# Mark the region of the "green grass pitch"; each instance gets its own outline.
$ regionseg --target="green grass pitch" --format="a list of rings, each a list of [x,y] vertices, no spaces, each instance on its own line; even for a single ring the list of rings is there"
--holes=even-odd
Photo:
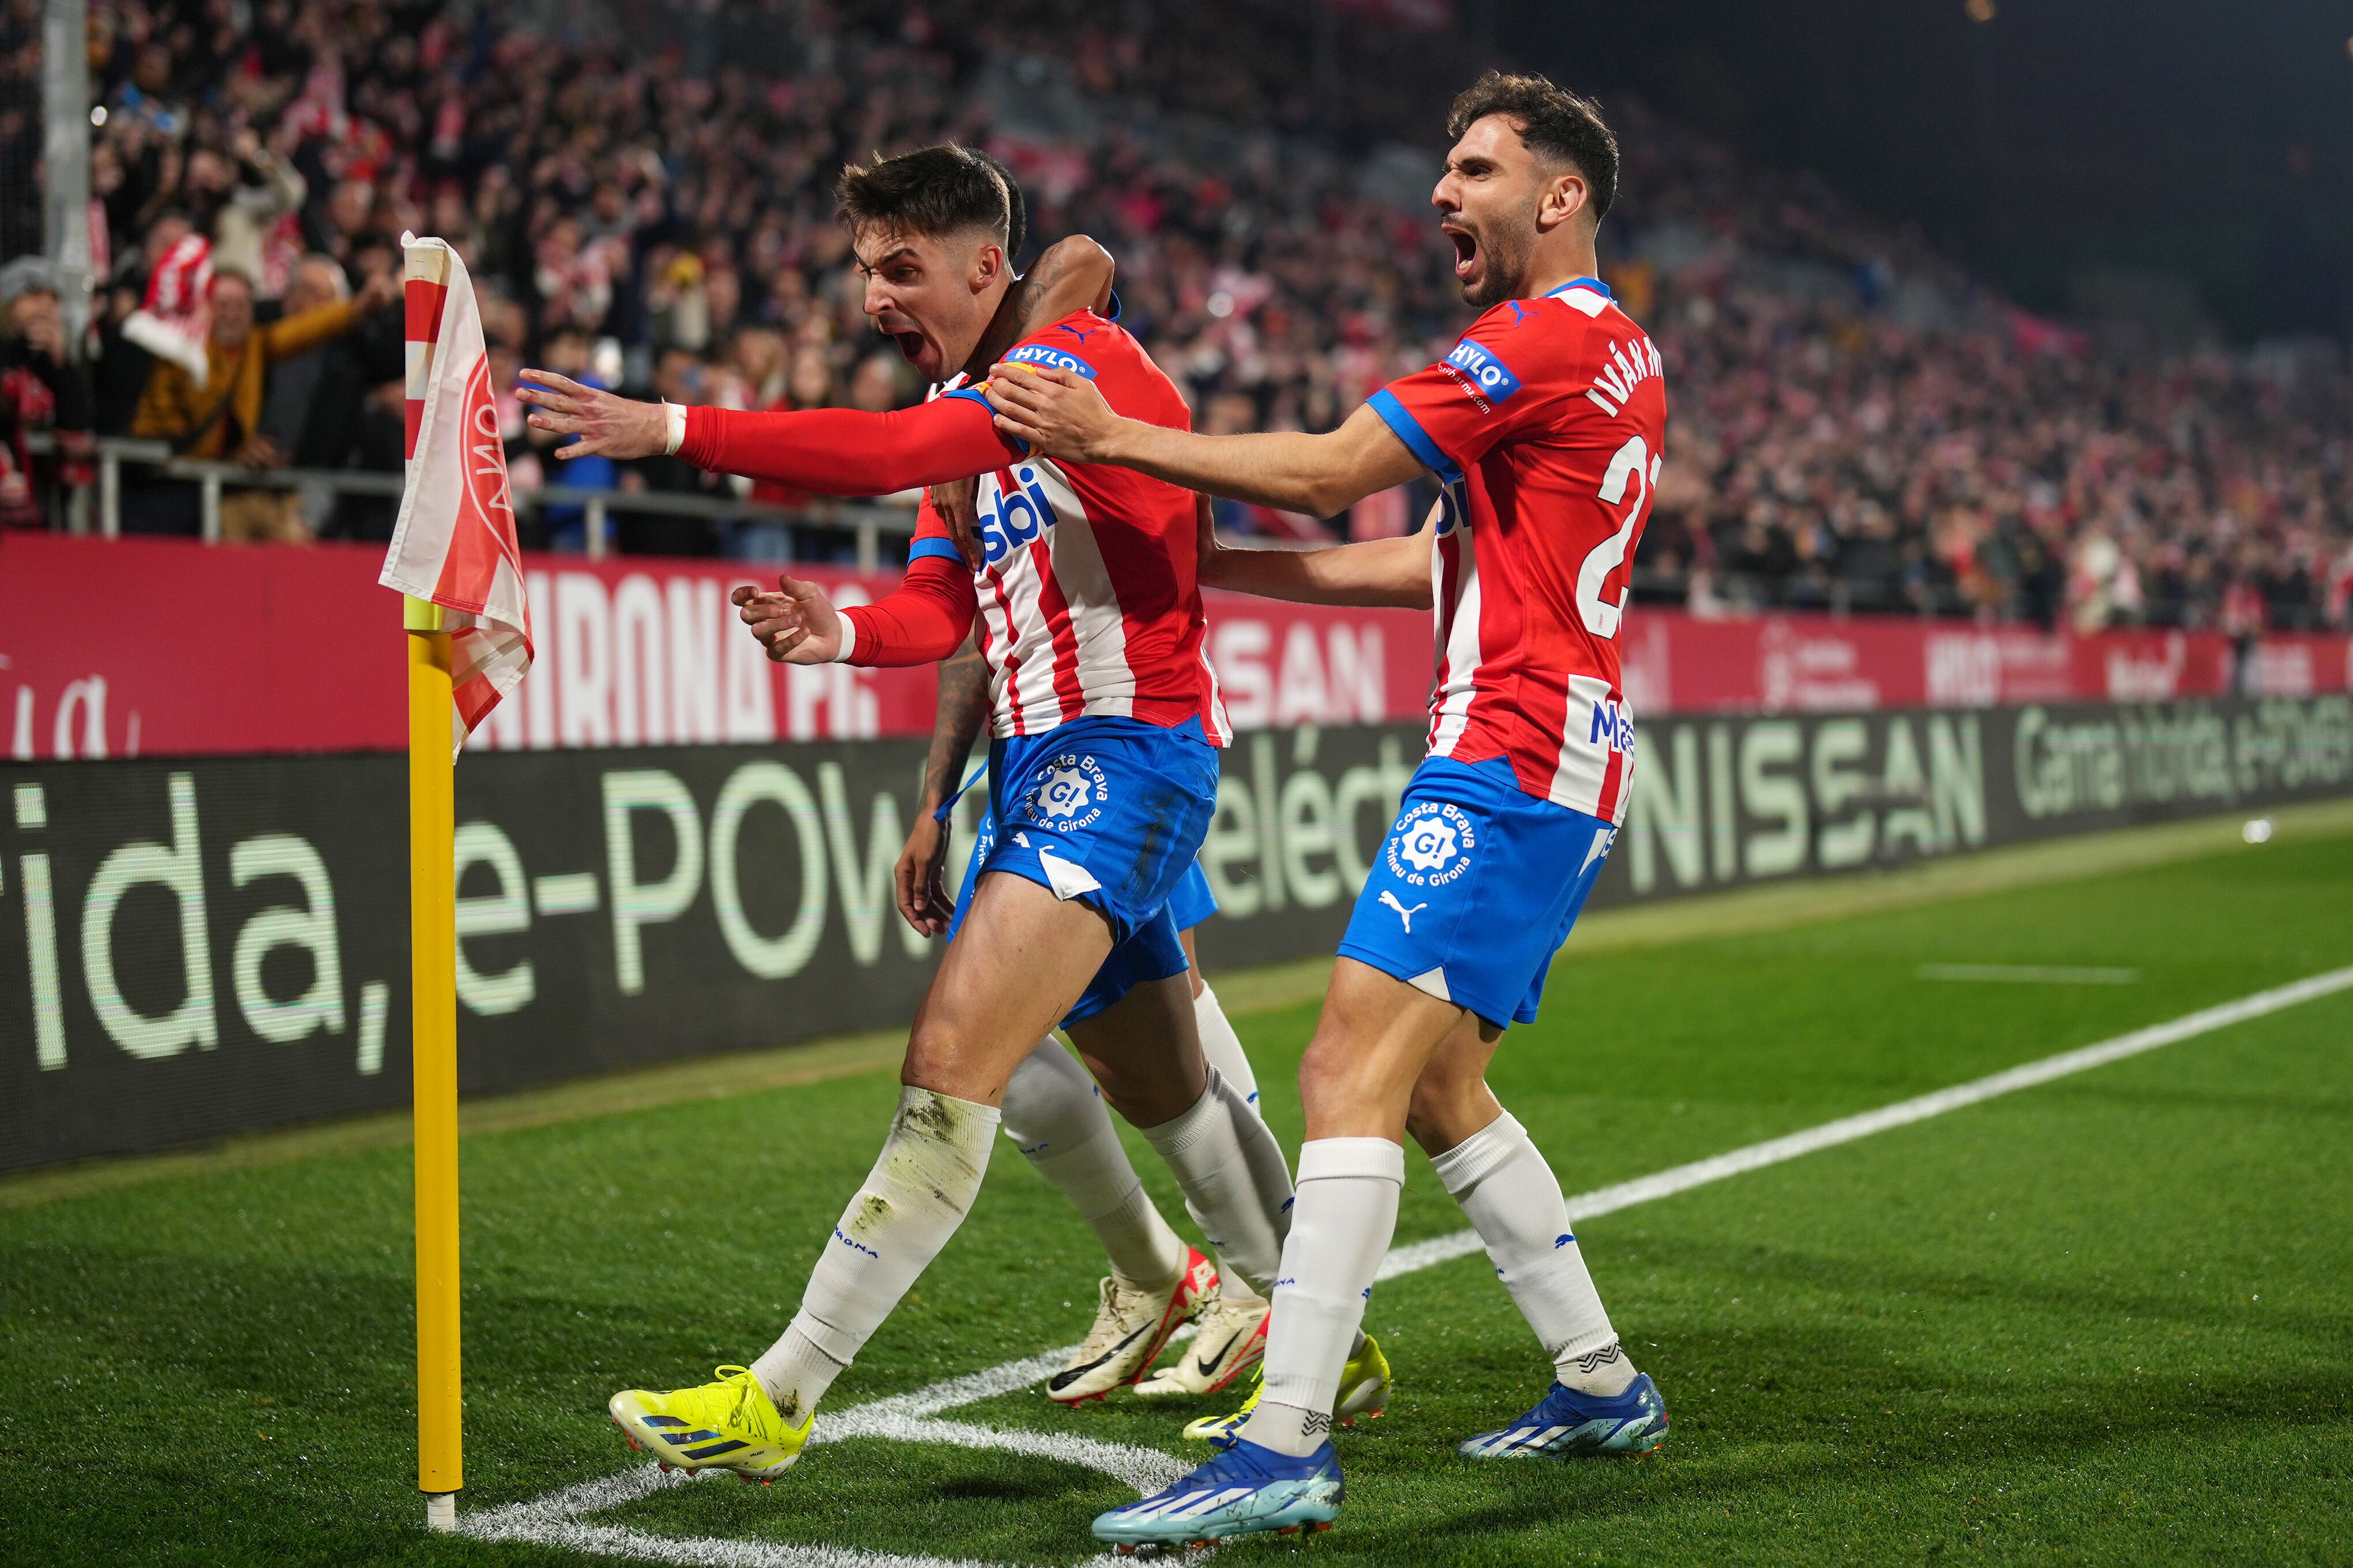
[[[1612,1319],[1670,1402],[1673,1436],[1651,1462],[1471,1465],[1451,1445],[1534,1401],[1549,1372],[1482,1257],[1465,1257],[1381,1286],[1368,1313],[1400,1376],[1388,1419],[1342,1435],[1351,1500],[1333,1534],[1229,1547],[1220,1560],[1380,1563],[1978,1562],[2347,1563],[2353,1550],[2353,992],[2342,992],[2121,1063],[1580,1224]],[[407,1152],[356,1148],[0,1207],[0,1549],[9,1563],[577,1563],[569,1548],[426,1536],[414,1478]],[[2353,836],[2340,833],[1915,907],[1563,959],[1540,1023],[1508,1037],[1493,1081],[1576,1192],[1710,1156],[2353,962]],[[696,1381],[763,1348],[788,1316],[821,1237],[872,1158],[896,1091],[890,1073],[471,1137],[465,1156],[468,1515],[636,1466],[601,1409],[613,1388]],[[777,1486],[673,1485],[582,1522],[727,1542],[1061,1566],[1092,1555],[1088,1520],[1124,1496],[1116,1480],[1046,1457],[871,1438],[820,1446]],[[1071,1341],[1084,1330],[1099,1264],[1086,1232],[1008,1148],[998,1150],[976,1215],[828,1402],[837,1411]],[[954,1411],[954,1418],[1176,1451],[1187,1409],[1131,1399],[1066,1413],[1030,1389]],[[1315,1014],[1303,1004],[1240,1020],[1286,1149],[1301,1131],[1292,1072]],[[2128,967],[2133,984],[1964,984],[1920,978],[1923,963]],[[1409,1157],[1400,1242],[1459,1231],[1461,1219],[1418,1153]],[[1181,1226],[1174,1187],[1139,1141],[1135,1163]]]

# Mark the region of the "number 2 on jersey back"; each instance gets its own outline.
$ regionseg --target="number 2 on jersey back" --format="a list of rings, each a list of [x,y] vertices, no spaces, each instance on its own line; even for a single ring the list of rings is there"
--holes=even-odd
[[[1613,572],[1625,562],[1657,480],[1662,460],[1650,455],[1643,436],[1631,435],[1610,461],[1599,486],[1599,499],[1612,507],[1624,500],[1630,478],[1636,485],[1636,495],[1613,535],[1590,551],[1578,573],[1576,598],[1579,613],[1588,630],[1598,638],[1613,639],[1619,628],[1630,590],[1630,583],[1621,588],[1615,603],[1602,598],[1603,588]]]

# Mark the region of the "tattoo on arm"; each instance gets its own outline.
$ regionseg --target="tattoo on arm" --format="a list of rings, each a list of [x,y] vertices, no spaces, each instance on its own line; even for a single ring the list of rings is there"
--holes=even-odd
[[[1023,280],[1023,293],[1019,329],[1024,334],[1041,323],[1033,320],[1039,305],[1050,296],[1068,270],[1071,253],[1059,245],[1043,253]]]
[[[968,643],[964,650],[940,665],[934,729],[925,768],[923,794],[927,807],[934,808],[952,796],[961,782],[965,764],[988,715],[988,668],[978,650]]]
[[[1115,266],[1107,251],[1085,236],[1071,236],[1049,248],[1006,295],[982,340],[964,368],[976,378],[1023,337],[1082,308],[1091,308],[1108,295]]]

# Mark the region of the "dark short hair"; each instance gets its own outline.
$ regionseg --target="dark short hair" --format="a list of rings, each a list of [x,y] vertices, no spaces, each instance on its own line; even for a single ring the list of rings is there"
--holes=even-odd
[[[1588,184],[1594,217],[1598,223],[1614,203],[1619,183],[1620,155],[1616,138],[1603,120],[1598,102],[1559,87],[1540,74],[1514,74],[1491,69],[1452,101],[1447,125],[1450,137],[1459,139],[1477,120],[1498,113],[1513,120],[1524,144],[1540,157],[1572,164]]]
[[[1000,237],[1010,257],[1016,187],[1003,182],[987,156],[956,144],[943,144],[845,168],[837,186],[838,217],[854,231],[871,227],[915,235],[936,236],[983,228]]]
[[[1008,201],[1008,233],[1005,249],[1008,262],[1018,260],[1026,239],[1026,202],[1017,176],[1002,160],[986,152],[974,150],[973,155],[980,160],[996,174],[1003,183]]]

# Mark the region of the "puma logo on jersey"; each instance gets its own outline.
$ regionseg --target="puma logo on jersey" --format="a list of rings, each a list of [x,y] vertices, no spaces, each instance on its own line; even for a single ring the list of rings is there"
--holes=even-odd
[[[1417,904],[1409,908],[1402,904],[1392,892],[1383,889],[1380,895],[1379,902],[1399,914],[1406,934],[1410,934],[1410,923],[1412,916],[1430,906],[1426,903]]]
[[[1613,341],[1609,345],[1609,355],[1596,376],[1586,396],[1613,418],[1620,412],[1620,407],[1628,401],[1636,385],[1646,378],[1663,376],[1663,362],[1654,344],[1645,336],[1623,345]]]
[[[1058,323],[1057,330],[1066,332],[1078,340],[1082,347],[1086,339],[1101,329],[1088,329],[1082,330],[1068,323]]]

